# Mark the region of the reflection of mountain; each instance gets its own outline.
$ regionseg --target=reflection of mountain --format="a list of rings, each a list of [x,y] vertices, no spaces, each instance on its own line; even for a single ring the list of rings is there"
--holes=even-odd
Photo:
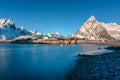
[[[94,16],[91,16],[81,27],[74,35],[75,37],[80,38],[85,38],[91,40],[96,40],[109,39],[109,40],[118,39],[116,40],[120,39],[120,25],[115,24],[117,23],[112,23],[108,24],[102,23],[97,21]]]
[[[12,39],[20,36],[27,35],[32,35],[31,32],[30,32],[26,30],[22,27],[20,28],[16,28],[14,23],[12,23],[14,22],[9,19],[0,19],[0,39],[4,39],[2,40],[8,39]]]

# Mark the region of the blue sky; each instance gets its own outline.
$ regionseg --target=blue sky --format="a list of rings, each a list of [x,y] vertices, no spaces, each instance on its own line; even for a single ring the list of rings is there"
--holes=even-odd
[[[98,21],[102,21],[107,23],[114,22],[120,24],[120,0],[0,0],[0,18],[11,18],[15,23],[17,27],[22,26],[29,30],[37,30],[43,33],[55,32],[59,32],[65,35],[71,34],[75,33],[80,26],[92,15],[94,15],[97,19]]]

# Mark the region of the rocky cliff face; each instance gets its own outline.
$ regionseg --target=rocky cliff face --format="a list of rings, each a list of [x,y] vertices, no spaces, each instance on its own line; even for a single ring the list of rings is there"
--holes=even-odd
[[[11,19],[0,19],[0,39],[3,40],[9,39],[13,39],[20,36],[28,35],[32,35],[31,32],[30,32],[26,30],[22,27],[20,28],[16,28],[15,25]]]
[[[77,29],[79,30],[74,34],[74,37],[80,38],[84,38],[90,40],[120,40],[120,25],[118,25],[115,23],[106,24],[102,22],[98,22],[95,18],[96,17],[92,16],[79,28],[81,29]]]

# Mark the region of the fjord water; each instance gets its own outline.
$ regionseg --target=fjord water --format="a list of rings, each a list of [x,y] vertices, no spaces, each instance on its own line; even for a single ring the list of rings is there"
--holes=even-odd
[[[93,52],[99,51],[101,50],[97,48],[99,47],[102,48],[108,45],[89,45],[85,44],[63,45],[64,46],[57,45],[53,45],[35,44],[18,44],[4,43],[0,43],[0,80],[59,80],[57,79],[61,80],[65,74],[67,70],[68,70],[73,66],[74,66],[75,59],[77,59],[76,55],[79,53],[82,54],[82,53],[86,53]]]

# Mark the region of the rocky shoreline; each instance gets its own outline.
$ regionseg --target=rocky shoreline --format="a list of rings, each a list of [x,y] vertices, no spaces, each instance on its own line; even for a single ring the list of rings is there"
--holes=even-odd
[[[68,71],[66,76],[65,77],[66,80],[120,80],[120,47],[116,47],[110,46],[112,47],[108,47],[108,49],[112,50],[116,50],[113,52],[108,54],[96,55],[79,55],[80,59],[79,57],[76,62],[74,67],[73,67]]]

